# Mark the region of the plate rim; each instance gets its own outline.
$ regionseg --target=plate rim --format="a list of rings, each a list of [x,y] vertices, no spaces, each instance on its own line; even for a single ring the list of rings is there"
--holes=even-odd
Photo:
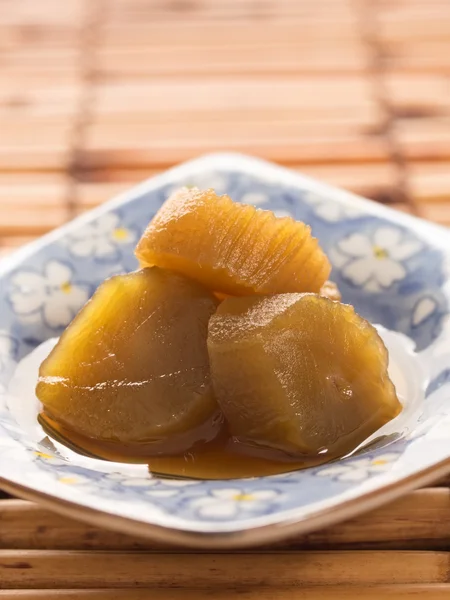
[[[201,550],[226,550],[250,547],[273,543],[310,533],[354,518],[395,500],[405,494],[442,478],[450,473],[450,456],[416,473],[332,506],[302,517],[290,516],[276,523],[256,526],[239,530],[214,532],[208,531],[193,531],[162,525],[154,524],[90,507],[35,490],[0,477],[0,487],[10,494],[15,494],[25,500],[35,502],[63,516],[84,522],[95,527],[102,527],[121,533],[175,546],[181,546]]]

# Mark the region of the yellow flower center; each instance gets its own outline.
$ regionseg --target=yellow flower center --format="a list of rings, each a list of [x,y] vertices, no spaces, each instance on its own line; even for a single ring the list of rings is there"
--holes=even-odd
[[[66,476],[59,478],[59,480],[58,481],[64,484],[68,484],[69,485],[78,483],[77,482],[77,478],[72,476]]]
[[[119,241],[123,241],[127,239],[129,234],[128,230],[126,228],[120,227],[113,230],[112,236],[115,240]]]
[[[68,294],[71,292],[72,288],[72,286],[70,282],[63,282],[65,283],[61,284],[60,288],[63,293]]]
[[[240,494],[236,494],[233,496],[233,500],[240,502],[245,502],[252,501],[254,498],[255,497],[251,494],[239,493]]]
[[[45,459],[50,459],[54,458],[53,456],[39,451],[35,451],[34,454],[39,457]]]
[[[372,465],[375,466],[381,466],[387,464],[388,461],[384,459],[379,459],[372,461]]]
[[[375,245],[373,248],[373,253],[375,257],[376,258],[380,260],[383,259],[387,258],[389,255],[387,251],[383,248],[379,246]]]

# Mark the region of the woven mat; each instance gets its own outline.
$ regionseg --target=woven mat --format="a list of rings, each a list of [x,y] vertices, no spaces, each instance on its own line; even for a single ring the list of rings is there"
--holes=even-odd
[[[233,150],[261,156],[424,218],[450,226],[450,0],[33,0],[0,0],[0,256],[5,254],[138,182],[179,162],[212,151]],[[69,521],[32,504],[12,499],[0,500],[0,598],[192,599],[244,597],[250,600],[415,598],[442,599],[450,596],[450,489],[444,485],[419,491],[367,516],[276,548],[241,554],[173,553],[143,542]]]

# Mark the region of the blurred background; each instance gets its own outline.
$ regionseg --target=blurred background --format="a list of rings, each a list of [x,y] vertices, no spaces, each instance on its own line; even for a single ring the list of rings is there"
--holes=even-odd
[[[0,0],[0,252],[2,256],[128,187],[179,162],[213,151],[240,151],[268,159],[395,207],[450,226],[450,0]]]

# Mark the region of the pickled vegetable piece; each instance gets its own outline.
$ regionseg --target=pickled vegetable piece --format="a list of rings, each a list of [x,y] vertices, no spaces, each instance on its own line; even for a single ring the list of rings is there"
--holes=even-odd
[[[183,188],[171,196],[152,220],[137,247],[136,254],[143,266],[155,265],[175,270],[200,282],[214,291],[232,295],[244,295],[289,292],[318,292],[328,277],[331,268],[327,258],[310,232],[309,227],[288,217],[278,218],[270,211],[264,211],[248,205],[234,203],[227,195],[217,196],[212,189],[204,191]]]
[[[353,308],[314,294],[282,294],[262,297],[228,298],[222,302],[209,324],[208,345],[214,391],[229,425],[231,434],[241,441],[278,449],[292,455],[326,453],[330,456],[341,455],[353,449],[379,428],[397,415],[402,409],[387,371],[388,361],[387,351],[375,328],[357,314]]]
[[[73,431],[97,440],[138,443],[160,441],[175,434],[185,434],[201,425],[218,409],[212,394],[207,349],[207,324],[218,303],[214,296],[200,285],[172,272],[154,267],[110,278],[103,283],[65,331],[56,346],[40,367],[37,394],[50,418]]]

